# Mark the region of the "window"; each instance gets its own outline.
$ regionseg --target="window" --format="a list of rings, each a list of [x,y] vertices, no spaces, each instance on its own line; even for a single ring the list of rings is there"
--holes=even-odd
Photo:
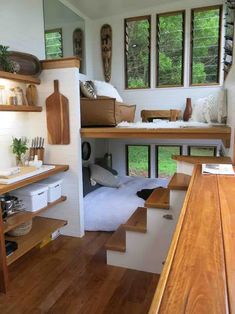
[[[221,28],[221,24],[222,6],[214,6],[214,7],[195,9],[192,10],[192,29],[191,52],[191,85],[198,85],[202,84],[206,85],[219,83],[220,61],[220,46]]]
[[[157,15],[157,86],[182,86],[184,83],[184,36],[185,14],[184,10],[179,12],[161,14]]]
[[[172,155],[181,155],[182,153],[182,147],[180,146],[169,146],[163,145],[165,146],[156,146],[156,177],[163,178],[168,178],[172,176],[176,171],[177,169],[177,165],[176,161],[172,159]]]
[[[206,147],[193,146],[189,146],[188,149],[188,155],[193,156],[216,156],[217,152],[217,147],[213,146],[214,147],[210,147],[204,146]]]
[[[45,31],[45,42],[46,54],[46,58],[49,59],[62,58],[63,56],[62,36],[62,29],[56,29],[54,30],[49,30]]]
[[[126,170],[128,176],[137,176],[150,177],[150,146],[148,145],[127,145],[126,148],[127,172]]]
[[[125,87],[129,89],[140,88],[146,88],[150,87],[150,48],[151,26],[151,16],[144,16],[142,17],[131,18],[125,19],[125,25],[124,29],[125,33],[124,37],[125,39]]]

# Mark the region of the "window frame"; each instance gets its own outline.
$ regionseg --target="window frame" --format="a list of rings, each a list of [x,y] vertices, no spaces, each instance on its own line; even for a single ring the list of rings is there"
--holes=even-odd
[[[217,146],[209,145],[204,146],[192,145],[188,145],[187,152],[189,157],[190,156],[194,156],[196,155],[191,155],[191,148],[213,148],[214,152],[213,157],[216,157],[217,155]]]
[[[124,19],[124,86],[125,90],[136,90],[141,89],[139,90],[146,89],[150,89],[151,87],[151,59],[152,39],[152,30],[151,19],[151,15],[145,15],[143,16],[139,16],[127,18]],[[146,87],[131,87],[133,88],[128,87],[128,81],[127,70],[128,68],[127,63],[126,44],[126,33],[127,23],[129,22],[136,21],[140,21],[142,20],[148,20],[149,22],[149,54],[148,73],[148,86]]]
[[[180,156],[182,155],[183,151],[183,145],[179,145],[175,144],[172,145],[168,144],[164,145],[166,144],[158,144],[160,145],[155,145],[155,177],[158,178],[159,172],[159,153],[158,155],[159,151],[159,147],[178,147],[180,150]]]
[[[129,176],[130,176],[129,169],[129,157],[128,150],[129,146],[136,146],[147,147],[148,149],[148,177],[146,178],[150,178],[151,176],[151,145],[147,144],[126,144],[125,147],[126,166],[126,175]]]
[[[44,31],[45,43],[45,56],[47,60],[51,60],[60,59],[58,58],[48,59],[47,57],[47,53],[46,38],[46,34],[51,33],[55,33],[57,32],[61,34],[61,46],[62,56],[59,58],[63,58],[64,54],[63,41],[63,32],[62,28],[54,28],[56,29],[52,29],[46,30]]]
[[[156,75],[155,73],[156,81],[156,88],[163,88],[180,87],[184,87],[185,85],[185,45],[186,39],[185,41],[186,31],[186,10],[180,10],[176,11],[168,12],[157,14],[156,15],[156,39],[155,37],[156,43],[155,42],[156,50]],[[172,85],[160,85],[159,82],[159,74],[158,76],[159,70],[159,44],[158,46],[159,38],[159,17],[164,16],[171,16],[175,15],[181,13],[183,18],[183,38],[182,45],[183,49],[182,58],[182,66],[181,83],[180,85],[176,84]]]
[[[223,5],[212,5],[214,6],[209,6],[196,8],[192,8],[191,10],[191,14],[190,19],[191,17],[190,25],[191,23],[190,38],[190,57],[189,82],[189,86],[193,87],[196,86],[215,86],[220,85],[221,75],[221,65],[222,45],[222,32],[223,12]],[[203,83],[199,84],[199,83],[194,84],[192,81],[193,81],[193,30],[194,12],[200,12],[209,10],[213,10],[214,9],[219,9],[219,35],[218,44],[219,48],[218,52],[218,56],[217,71],[218,71],[217,78],[217,82],[211,83]]]

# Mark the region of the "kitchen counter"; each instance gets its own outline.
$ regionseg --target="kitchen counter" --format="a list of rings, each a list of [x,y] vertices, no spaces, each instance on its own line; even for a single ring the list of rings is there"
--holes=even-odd
[[[235,176],[213,175],[201,175],[201,166],[197,165],[195,168],[171,245],[168,255],[149,313],[179,314],[188,313],[198,313],[202,314],[215,313],[221,314],[226,313],[235,313],[235,216]]]

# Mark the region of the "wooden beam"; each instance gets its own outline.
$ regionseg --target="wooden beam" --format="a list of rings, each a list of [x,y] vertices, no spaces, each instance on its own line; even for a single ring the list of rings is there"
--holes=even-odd
[[[42,69],[45,70],[53,69],[68,68],[80,68],[80,59],[77,57],[71,57],[69,58],[65,58],[49,60],[44,60],[40,61],[42,66]]]
[[[117,128],[113,127],[99,128],[81,128],[80,132],[82,137],[83,138],[116,138],[120,139],[125,138],[141,138],[148,139],[146,138],[163,139],[185,139],[218,140],[222,140],[226,148],[230,147],[231,128],[228,126],[215,126],[217,127],[199,128],[172,128],[168,129],[164,128],[159,129],[129,128]]]
[[[7,267],[6,252],[5,243],[5,239],[3,231],[3,224],[2,215],[0,212],[0,292],[2,293],[6,293],[9,285],[8,271]]]

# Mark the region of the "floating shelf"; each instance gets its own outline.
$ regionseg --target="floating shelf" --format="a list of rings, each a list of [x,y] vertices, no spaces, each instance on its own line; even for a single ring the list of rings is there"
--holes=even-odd
[[[15,228],[21,224],[26,222],[30,220],[34,217],[47,210],[48,209],[53,207],[54,206],[67,200],[67,198],[66,196],[62,196],[62,197],[54,202],[50,203],[47,204],[49,205],[35,212],[23,211],[25,212],[20,212],[14,215],[9,217],[3,225],[3,232],[5,233]]]
[[[0,105],[0,111],[7,111],[24,112],[42,112],[42,107],[38,106],[31,106],[15,105]]]
[[[67,222],[63,220],[54,219],[39,217],[35,217],[33,220],[33,225],[32,229],[27,235],[18,237],[6,237],[6,240],[13,241],[17,242],[18,246],[18,249],[12,253],[12,254],[7,257],[7,265],[11,264],[26,253],[36,246],[45,238],[50,235],[57,230],[67,224]]]
[[[16,74],[3,71],[0,71],[0,78],[11,80],[17,81],[22,83],[31,84],[35,84],[39,85],[41,83],[40,79],[37,78],[32,76],[26,75]]]
[[[10,192],[14,190],[28,185],[42,180],[47,178],[58,173],[66,171],[70,168],[69,167],[68,165],[56,165],[55,168],[52,169],[37,175],[22,180],[18,182],[6,185],[4,185],[0,184],[0,195],[3,194]]]

